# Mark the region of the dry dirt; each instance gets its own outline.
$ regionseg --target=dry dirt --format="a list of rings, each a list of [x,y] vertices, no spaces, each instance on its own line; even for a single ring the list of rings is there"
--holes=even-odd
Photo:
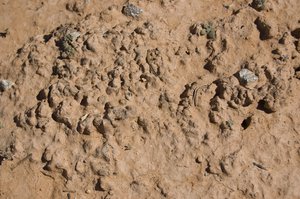
[[[300,58],[300,0],[143,0],[128,1],[112,0],[84,0],[80,1],[64,0],[39,1],[34,0],[0,0],[0,199],[64,198],[68,199],[95,198],[211,198],[215,199],[224,198],[270,198],[295,199],[300,198]]]

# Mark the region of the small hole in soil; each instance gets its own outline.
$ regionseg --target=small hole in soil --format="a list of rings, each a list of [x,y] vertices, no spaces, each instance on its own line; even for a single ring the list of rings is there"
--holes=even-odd
[[[99,179],[96,184],[95,187],[96,192],[97,191],[102,191],[100,192],[106,191],[102,188],[100,179]]]
[[[80,105],[84,106],[88,106],[88,97],[86,96],[85,95],[81,101]]]
[[[37,100],[41,101],[47,98],[47,95],[44,90],[41,90],[36,97]]]
[[[21,48],[17,49],[17,54],[21,54],[23,49],[24,48]]]
[[[68,180],[69,179],[68,175],[67,170],[63,169],[62,176],[66,179]]]
[[[241,124],[241,126],[242,126],[244,130],[248,128],[250,126],[252,119],[251,117],[247,117],[246,120],[245,118]]]
[[[47,34],[49,35],[44,35],[43,38],[45,43],[46,43],[52,38],[52,34]]]
[[[206,64],[204,65],[204,69],[208,70],[209,72],[213,72],[215,69],[215,65],[211,62],[213,61],[208,60]]]
[[[197,164],[201,164],[201,161],[199,157],[197,157],[196,159],[195,157],[195,161]]]

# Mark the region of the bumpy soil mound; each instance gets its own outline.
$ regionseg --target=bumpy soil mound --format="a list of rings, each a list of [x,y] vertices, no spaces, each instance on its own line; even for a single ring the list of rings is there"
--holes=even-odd
[[[48,34],[34,37],[20,49],[9,65],[1,68],[2,79],[1,88],[0,196],[6,198],[201,198],[300,198],[300,122],[299,115],[300,43],[300,24],[295,17],[300,11],[299,1],[255,1],[234,3],[218,1],[188,2],[183,1],[139,2],[114,5],[99,13],[85,16],[79,23],[61,25]],[[77,12],[82,12],[73,4],[68,4],[67,9]]]

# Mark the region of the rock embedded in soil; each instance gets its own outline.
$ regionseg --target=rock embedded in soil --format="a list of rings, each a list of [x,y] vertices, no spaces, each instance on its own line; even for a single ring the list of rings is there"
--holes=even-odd
[[[190,33],[194,35],[201,36],[199,35],[204,35],[206,34],[206,30],[202,28],[202,24],[198,23],[193,24],[190,28]]]
[[[54,192],[57,187],[71,191],[72,197],[85,198],[187,198],[202,198],[207,196],[211,198],[294,198],[286,193],[297,190],[296,181],[292,178],[282,183],[287,177],[286,173],[293,173],[299,162],[297,158],[298,142],[296,134],[298,121],[296,117],[298,104],[297,86],[299,82],[299,57],[294,45],[297,40],[290,32],[299,26],[297,20],[285,27],[292,14],[285,18],[275,15],[276,5],[269,1],[270,9],[260,13],[248,6],[253,0],[231,4],[226,10],[216,4],[197,1],[187,3],[180,1],[160,0],[167,3],[160,9],[158,1],[140,1],[138,5],[147,6],[147,13],[137,18],[129,11],[128,17],[120,12],[125,2],[114,2],[114,6],[103,12],[89,15],[81,19],[79,24],[66,24],[50,33],[46,41],[42,38],[34,38],[19,51],[13,65],[7,71],[0,67],[3,77],[16,81],[17,87],[1,94],[0,100],[5,106],[0,112],[0,122],[6,125],[0,131],[0,158],[7,158],[6,151],[12,148],[5,143],[6,148],[1,146],[3,135],[11,133],[16,139],[16,150],[13,154],[14,162],[4,161],[0,168],[8,168],[17,163],[26,154],[34,154],[35,162],[27,162],[17,169],[37,168],[36,172],[23,172],[12,186],[6,187],[6,177],[0,178],[0,188],[14,191],[15,183],[19,184],[42,171],[45,177],[39,178],[39,182],[47,181],[46,188]],[[258,16],[266,20],[274,39],[261,42],[254,21]],[[254,170],[250,167],[253,158],[269,168],[277,168],[268,172]],[[295,59],[289,58],[283,64],[277,57],[294,55]],[[46,70],[42,79],[35,74],[37,68]],[[196,21],[194,25],[179,22],[183,15],[186,22]],[[40,187],[33,187],[30,194],[35,195]],[[238,10],[239,5],[244,7],[232,14],[231,9]],[[59,48],[58,42],[64,42],[64,48]],[[64,196],[56,195],[51,197],[64,199]],[[212,20],[197,23],[201,14],[201,20]],[[278,25],[280,32],[273,34]],[[20,198],[7,195],[3,198]],[[42,195],[37,198],[52,198]],[[54,177],[57,183],[50,183]],[[282,43],[277,42],[282,35]],[[222,180],[221,184],[214,180]],[[213,9],[206,8],[215,5]],[[89,196],[84,193],[91,192]]]
[[[265,0],[253,0],[250,6],[256,10],[259,11],[261,11],[265,9]]]
[[[190,28],[190,33],[194,35],[201,36],[202,36],[206,35],[207,39],[211,39],[214,40],[216,39],[216,32],[215,28],[211,22],[209,22],[205,24],[197,23],[193,24]]]
[[[251,71],[247,69],[244,69],[240,70],[238,74],[239,76],[240,81],[243,83],[247,84],[255,82],[258,80],[258,77]]]
[[[66,58],[70,57],[74,55],[76,51],[76,47],[75,43],[77,38],[81,35],[80,32],[79,32],[72,28],[64,27],[60,27],[62,28],[58,31],[62,34],[60,39],[58,43],[58,45],[61,51],[61,56],[65,58]]]
[[[216,31],[214,25],[210,22],[208,23],[203,25],[203,27],[205,30],[207,35],[207,39],[210,39],[215,40],[216,38]]]
[[[142,15],[143,10],[132,4],[128,4],[124,6],[123,5],[122,13],[127,16],[136,17],[138,17],[141,13]]]
[[[87,5],[89,1],[83,0],[85,1],[75,2],[71,2],[67,3],[66,8],[67,10],[71,12],[75,12],[79,14],[82,14],[87,6]]]
[[[0,80],[0,91],[2,92],[7,90],[11,88],[13,84],[14,83],[8,80]]]

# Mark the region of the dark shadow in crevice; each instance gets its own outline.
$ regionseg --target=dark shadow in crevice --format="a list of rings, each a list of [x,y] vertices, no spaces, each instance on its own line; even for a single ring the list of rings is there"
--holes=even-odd
[[[2,163],[5,159],[5,157],[4,156],[0,156],[0,165],[1,167]]]
[[[242,128],[245,130],[250,126],[252,119],[251,115],[250,117],[247,117],[246,120],[245,118],[241,124]]]
[[[52,33],[51,33],[47,35],[45,35],[43,36],[44,42],[47,43],[52,37]]]
[[[274,112],[269,109],[265,107],[267,106],[264,104],[266,104],[265,100],[260,100],[258,103],[257,109],[263,111],[268,114],[269,114],[273,113]]]
[[[96,184],[95,186],[95,190],[98,191],[104,192],[105,190],[102,188],[101,184],[101,180],[99,179]]]

